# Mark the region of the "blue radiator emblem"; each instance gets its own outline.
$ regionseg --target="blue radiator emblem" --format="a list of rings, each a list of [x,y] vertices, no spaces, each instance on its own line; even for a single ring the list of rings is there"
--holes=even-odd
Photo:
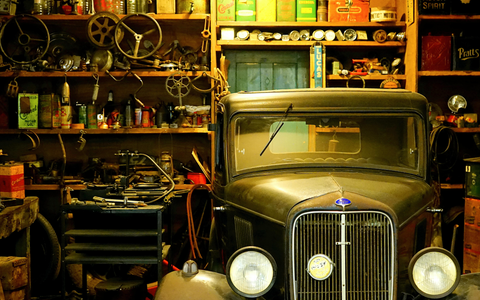
[[[337,199],[335,202],[336,205],[341,206],[345,211],[345,207],[351,204],[352,202],[348,199],[342,197],[342,198]]]

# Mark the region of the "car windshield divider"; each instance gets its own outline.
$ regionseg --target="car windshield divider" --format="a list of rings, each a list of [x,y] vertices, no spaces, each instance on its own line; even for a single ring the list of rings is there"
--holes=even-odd
[[[282,127],[286,118],[287,117],[289,112],[293,107],[293,103],[292,102],[286,110],[280,122],[277,126],[275,130],[271,136],[269,140],[263,149],[260,154],[261,157],[263,154],[266,150],[275,137]]]

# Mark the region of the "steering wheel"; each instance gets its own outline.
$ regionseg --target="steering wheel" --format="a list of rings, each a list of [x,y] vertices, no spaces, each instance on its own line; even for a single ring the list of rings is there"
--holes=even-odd
[[[48,50],[50,42],[50,36],[47,26],[39,19],[32,15],[23,14],[15,16],[10,19],[1,27],[0,34],[0,48],[5,57],[14,62],[20,64],[30,64],[42,58]]]
[[[92,44],[98,48],[103,49],[112,49],[115,45],[113,33],[116,32],[118,36],[118,40],[121,41],[123,38],[124,33],[123,30],[115,31],[115,29],[116,26],[120,20],[118,16],[109,12],[106,11],[97,13],[88,19],[87,24],[87,36],[89,40]]]
[[[115,28],[114,42],[116,46],[122,54],[128,58],[137,60],[146,58],[152,55],[161,47],[162,39],[162,32],[160,26],[156,20],[147,14],[137,13],[139,14],[129,14],[122,18],[117,24]],[[125,30],[125,38],[129,43],[132,36],[134,40],[132,54],[128,54],[127,51],[121,48],[119,36],[119,32]],[[143,39],[148,36],[154,37],[154,41]],[[141,19],[147,19],[145,20],[138,20],[138,16]],[[136,33],[140,30],[144,33]],[[128,32],[131,36],[127,37]]]

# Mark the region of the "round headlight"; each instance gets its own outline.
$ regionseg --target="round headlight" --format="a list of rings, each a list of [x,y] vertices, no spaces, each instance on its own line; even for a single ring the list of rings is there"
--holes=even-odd
[[[452,253],[445,249],[436,247],[430,247],[419,251],[412,259],[409,264],[409,273],[410,281],[419,294],[425,297],[433,299],[438,299],[450,294],[457,287],[460,280],[460,266],[457,260]]]
[[[228,261],[226,273],[228,283],[234,291],[242,296],[252,298],[261,296],[268,292],[272,287],[276,277],[277,266],[273,258],[269,253],[262,249],[257,247],[249,246],[236,251]]]

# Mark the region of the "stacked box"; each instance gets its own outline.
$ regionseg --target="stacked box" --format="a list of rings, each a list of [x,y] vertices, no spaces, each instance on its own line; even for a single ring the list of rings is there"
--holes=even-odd
[[[0,257],[0,285],[2,286],[5,300],[14,300],[25,299],[25,288],[28,283],[28,276],[27,257],[18,257],[8,256],[6,257]]]
[[[480,14],[480,1],[476,0],[450,0],[450,14],[455,15],[476,15]]]
[[[275,22],[276,20],[276,0],[257,0],[257,15],[256,20],[259,22]]]
[[[276,18],[277,22],[295,22],[296,18],[296,0],[277,0],[277,5]]]
[[[217,0],[217,21],[235,21],[235,0]]]
[[[235,20],[238,21],[256,21],[256,0],[236,0],[236,15]]]
[[[453,35],[453,57],[452,70],[459,70],[480,71],[480,36],[473,36],[465,37]]]
[[[464,216],[465,220],[464,229],[464,252],[463,265],[464,273],[469,273],[480,272],[480,239],[478,238],[480,234],[480,199],[470,198],[465,198]]]
[[[451,70],[451,36],[429,36],[422,36],[421,63],[421,70],[425,71],[436,70]]]
[[[299,22],[316,22],[317,2],[316,0],[297,0],[296,3],[296,21]]]
[[[9,198],[25,198],[24,175],[24,164],[12,164],[10,165],[0,165],[0,197]]]
[[[369,22],[369,11],[370,6],[368,1],[357,0],[353,0],[352,6],[348,7],[343,0],[330,0],[328,3],[328,22]]]
[[[450,14],[450,0],[419,0],[418,3],[418,13],[422,15],[446,15]]]
[[[174,0],[163,0],[159,1],[156,1],[156,13],[159,14],[174,14],[176,10],[176,1]]]

